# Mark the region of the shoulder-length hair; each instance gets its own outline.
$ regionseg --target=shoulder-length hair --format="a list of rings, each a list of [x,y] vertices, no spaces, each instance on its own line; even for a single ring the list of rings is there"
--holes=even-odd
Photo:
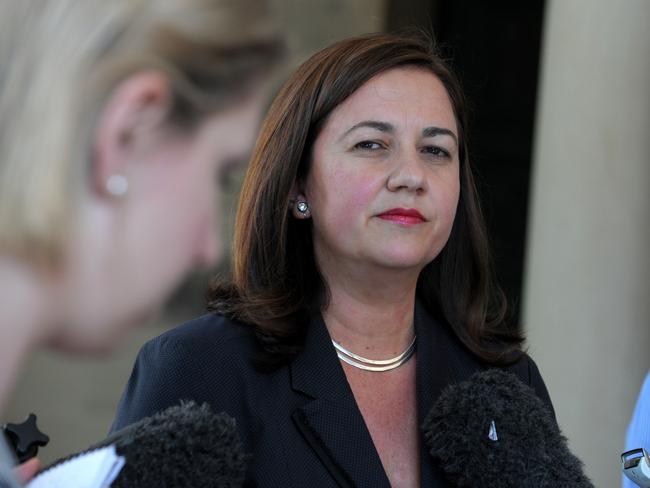
[[[246,94],[271,67],[281,54],[282,44],[265,1],[259,0],[57,0],[21,0],[3,3],[0,18],[0,253],[15,254],[51,268],[60,261],[69,235],[73,233],[80,200],[88,186],[96,124],[103,107],[116,86],[133,74],[145,70],[159,71],[168,79],[172,98],[167,123],[176,128],[188,130],[206,115],[225,108]]]
[[[299,351],[308,316],[325,308],[328,302],[328,290],[314,257],[311,221],[292,218],[289,211],[292,184],[308,175],[313,143],[331,112],[372,77],[393,68],[413,66],[430,71],[444,84],[452,104],[459,132],[460,194],[456,216],[448,242],[438,256],[422,270],[417,287],[417,297],[442,323],[451,328],[460,341],[481,360],[494,364],[509,362],[518,357],[523,339],[518,332],[504,326],[505,299],[491,277],[487,236],[468,156],[466,103],[459,82],[436,51],[432,41],[423,36],[378,33],[343,40],[317,53],[301,65],[284,85],[271,106],[264,123],[243,183],[235,225],[232,279],[228,282],[217,282],[208,293],[209,309],[254,326],[261,351],[261,364],[268,366],[284,364]]]

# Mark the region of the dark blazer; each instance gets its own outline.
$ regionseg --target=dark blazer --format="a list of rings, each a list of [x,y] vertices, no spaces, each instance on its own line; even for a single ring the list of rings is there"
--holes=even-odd
[[[235,418],[246,450],[253,455],[246,486],[298,488],[348,486],[380,488],[390,485],[321,317],[315,317],[310,322],[304,349],[290,364],[270,373],[256,372],[249,359],[256,350],[251,327],[237,324],[221,316],[206,315],[176,328],[148,342],[141,350],[120,403],[112,430],[116,430],[185,399],[210,403],[216,413],[224,411]],[[418,413],[421,423],[445,386],[465,379],[484,368],[450,331],[436,322],[423,307],[417,306],[415,316],[417,339],[417,383]],[[509,369],[527,384],[552,408],[546,388],[534,362],[526,356]],[[448,486],[440,471],[431,459],[422,440],[421,445],[421,485],[428,487]]]

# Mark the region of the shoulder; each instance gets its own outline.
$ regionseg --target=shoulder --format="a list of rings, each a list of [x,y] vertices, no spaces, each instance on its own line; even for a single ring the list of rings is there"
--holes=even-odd
[[[205,347],[217,347],[239,342],[243,343],[252,338],[252,327],[232,320],[222,315],[212,314],[207,314],[179,325],[149,341],[152,346],[166,347],[186,345]]]
[[[254,351],[254,333],[252,327],[238,323],[218,315],[205,315],[166,332],[146,343],[139,352],[128,383],[121,398],[113,431],[175,404],[182,400],[193,400],[199,403],[208,402],[218,411],[235,411],[243,400],[244,390],[241,385],[257,382],[258,374],[253,367],[251,358]]]
[[[648,372],[639,394],[635,408],[632,417],[631,421],[628,427],[626,439],[626,450],[642,447],[646,449],[650,449],[650,372]]]
[[[209,357],[212,362],[216,360],[231,360],[235,357],[248,357],[254,352],[253,328],[250,326],[233,321],[221,315],[207,314],[178,326],[148,341],[142,348],[139,355],[139,360],[158,362],[163,362],[168,366],[181,360],[186,365],[190,363],[202,363],[203,359]]]
[[[134,370],[155,385],[172,390],[189,398],[207,398],[212,396],[208,390],[218,385],[222,388],[226,385],[232,386],[231,393],[242,389],[235,387],[237,382],[248,385],[259,380],[261,376],[254,366],[256,350],[253,327],[215,314],[208,314],[180,325],[146,343],[140,351]]]
[[[536,382],[541,381],[541,374],[534,360],[526,353],[522,353],[520,358],[514,363],[505,368],[518,376],[522,381],[532,387]]]
[[[633,419],[638,423],[641,419],[645,419],[645,423],[650,424],[650,373],[649,371],[640,390],[635,408]]]
[[[549,393],[538,367],[534,360],[527,354],[522,353],[522,355],[518,361],[507,367],[505,369],[513,373],[524,383],[534,390],[537,395],[548,407],[555,418],[555,413]]]
[[[650,372],[648,372],[642,387],[639,397],[639,405],[644,405],[646,406],[650,404]]]

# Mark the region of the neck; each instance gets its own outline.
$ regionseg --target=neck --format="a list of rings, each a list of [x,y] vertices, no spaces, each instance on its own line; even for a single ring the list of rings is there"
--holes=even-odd
[[[21,261],[0,255],[0,298],[2,302],[0,320],[0,413],[4,409],[17,379],[21,368],[29,352],[39,343],[43,341],[46,335],[49,312],[47,304],[49,295],[45,292],[46,284],[46,278]]]
[[[322,315],[332,338],[347,349],[370,359],[383,359],[401,354],[410,344],[414,335],[413,321],[417,280],[419,271],[387,269],[355,270],[350,267],[339,267],[335,269],[321,270],[330,290],[330,302]]]

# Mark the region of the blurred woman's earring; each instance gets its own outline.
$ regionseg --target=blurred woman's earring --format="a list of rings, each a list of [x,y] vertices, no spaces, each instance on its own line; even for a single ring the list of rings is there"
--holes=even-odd
[[[303,201],[297,202],[296,207],[296,208],[301,215],[302,216],[306,218],[310,217],[310,211],[308,203]]]
[[[122,197],[127,193],[128,189],[128,181],[126,177],[120,174],[116,174],[109,177],[106,182],[106,189],[109,194],[116,197]]]

